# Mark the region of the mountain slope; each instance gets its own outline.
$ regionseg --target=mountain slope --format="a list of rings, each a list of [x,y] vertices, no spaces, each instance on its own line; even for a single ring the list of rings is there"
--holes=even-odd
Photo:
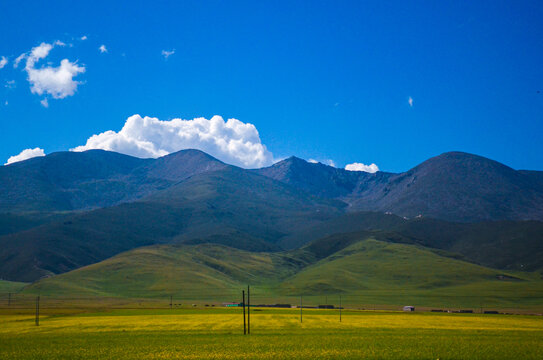
[[[142,159],[103,150],[91,150],[83,152],[59,152],[0,167],[0,212],[59,211],[81,210],[105,207],[141,198],[169,186],[198,173],[222,169],[229,166],[202,152],[188,149],[156,159]]]
[[[360,172],[352,172],[325,165],[321,163],[311,163],[293,156],[287,159],[265,168],[254,170],[257,173],[274,179],[290,185],[320,197],[333,198],[337,198],[349,195],[353,192],[358,182],[371,176],[371,174]]]
[[[0,212],[31,211],[61,211],[100,206],[106,206],[124,198],[126,193],[134,190],[121,178],[148,161],[116,153],[97,150],[82,152],[60,152],[0,167]]]
[[[244,240],[246,248],[254,250],[268,250],[278,248],[274,244],[286,235],[295,230],[300,222],[314,225],[340,214],[343,204],[334,200],[323,200],[299,191],[277,181],[233,167],[227,167],[221,170],[198,174],[141,200],[70,216],[59,221],[47,224],[25,231],[0,237],[0,276],[8,280],[32,281],[44,276],[61,273],[105,259],[123,251],[150,244],[184,242],[208,242],[212,238],[230,238],[225,243],[237,242],[237,238],[232,239],[233,234]]]
[[[274,251],[297,248],[313,240],[334,234],[377,230],[396,233],[405,242],[455,252],[474,262],[504,269],[535,270],[543,268],[542,227],[540,222],[494,222],[462,224],[429,219],[430,216],[467,222],[485,219],[537,218],[543,215],[541,172],[516,171],[496,162],[478,156],[462,153],[447,153],[431,159],[403,174],[352,172],[290,158],[271,167],[257,170],[247,170],[227,165],[200,151],[185,150],[157,159],[140,159],[104,151],[54,153],[45,157],[32,159],[0,168],[0,209],[14,211],[9,214],[0,214],[0,277],[11,280],[28,281],[68,271],[106,259],[120,252],[151,244],[174,243],[196,244],[217,243],[253,251]],[[425,215],[420,219],[405,219],[419,214]],[[357,208],[375,211],[356,212]]]
[[[543,220],[543,184],[540,172],[524,171],[517,171],[495,161],[474,155],[460,152],[449,152],[430,159],[404,173],[394,174],[379,172],[373,174],[336,169],[322,164],[311,164],[296,158],[290,158],[267,168],[257,170],[262,174],[286,183],[319,196],[336,198],[349,203],[348,211],[369,211],[388,212],[411,218],[419,215],[452,221],[471,222],[489,220]]]
[[[178,184],[144,199],[148,202],[165,204],[176,207],[188,207],[192,208],[191,226],[193,231],[186,232],[186,236],[214,233],[225,227],[233,227],[251,235],[260,237],[273,243],[300,226],[300,222],[311,226],[339,215],[345,204],[339,201],[322,199],[300,191],[282,183],[235,167],[231,167],[223,170],[196,175]]]
[[[363,209],[367,207],[379,211],[391,211],[403,216],[414,217],[420,215],[455,221],[472,221],[508,219],[512,220],[543,219],[543,188],[539,187],[526,175],[496,162],[479,156],[457,152],[450,152],[428,160],[405,173],[390,177],[388,185],[380,189],[373,189],[370,195],[367,191],[354,194],[351,203],[354,208]]]
[[[473,223],[453,223],[432,219],[416,219],[393,227],[395,231],[424,246],[442,249],[464,255],[466,260],[496,268],[534,271],[543,269],[543,222],[537,221],[504,221]]]

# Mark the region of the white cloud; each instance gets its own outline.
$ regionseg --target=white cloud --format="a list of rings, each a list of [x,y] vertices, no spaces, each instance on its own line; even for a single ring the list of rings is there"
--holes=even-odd
[[[335,162],[331,159],[320,160],[316,160],[311,158],[311,159],[308,160],[309,163],[315,163],[313,164],[321,163],[329,166],[336,167],[336,166]]]
[[[99,48],[99,51],[102,53],[107,53],[108,51],[105,45],[102,44]]]
[[[27,55],[28,54],[24,53],[22,54],[15,59],[14,62],[13,67],[16,68],[17,68],[20,62],[21,61],[27,57]]]
[[[360,163],[354,162],[356,163],[352,163],[345,166],[345,169],[349,171],[361,171],[370,173],[374,173],[378,171],[379,171],[379,169],[377,165],[373,163],[370,165],[366,165],[362,163]]]
[[[46,108],[50,107],[49,106],[47,98],[44,98],[44,99],[40,101],[41,105]]]
[[[409,106],[412,107],[413,107],[413,98],[410,96],[409,95],[408,102]]]
[[[40,148],[35,148],[33,149],[27,149],[23,150],[20,154],[13,156],[10,157],[4,165],[6,165],[25,160],[36,157],[45,156],[44,150]]]
[[[30,60],[32,67],[34,63],[48,56],[50,51],[54,48],[52,44],[42,42],[39,46],[34,47],[31,51],[27,61],[27,67]]]
[[[63,42],[59,40],[56,40],[54,43],[54,45],[59,46],[65,46],[67,45]]]
[[[63,59],[58,67],[45,67],[38,69],[32,67],[28,67],[28,61],[26,70],[28,74],[28,80],[31,85],[31,92],[40,95],[46,93],[51,95],[54,99],[60,99],[74,95],[78,85],[82,82],[73,80],[74,77],[86,70],[84,66],[79,66],[75,63],[70,62],[68,59]]]
[[[162,121],[156,118],[133,115],[127,119],[123,127],[119,132],[107,131],[89,138],[85,145],[70,150],[75,151],[83,151],[91,149],[102,149],[144,158],[149,157],[155,158],[184,149],[199,149],[227,163],[247,168],[262,167],[273,164],[273,156],[261,142],[258,131],[254,125],[249,123],[244,123],[236,119],[229,119],[225,122],[221,116],[214,116],[210,119],[196,118],[192,120],[174,119],[167,121]]]
[[[27,57],[25,69],[28,75],[28,80],[31,85],[31,92],[39,95],[48,94],[57,99],[61,99],[74,94],[80,82],[73,80],[73,77],[85,72],[85,67],[71,62],[67,59],[63,59],[58,67],[46,66],[37,69],[35,65],[39,60],[48,56],[54,45],[46,43],[42,43],[38,46],[33,48]],[[54,42],[58,45],[59,41]]]
[[[163,55],[165,59],[169,59],[167,58],[175,53],[175,49],[173,49],[169,51],[166,50],[162,50],[161,54]]]
[[[4,68],[7,63],[8,63],[8,59],[4,56],[2,56],[0,62],[0,69]]]
[[[4,86],[5,86],[5,88],[11,89],[16,87],[15,82],[15,80],[10,80],[6,81],[6,82]]]
[[[85,41],[83,40],[87,40],[87,36],[85,35],[81,37],[80,40]]]

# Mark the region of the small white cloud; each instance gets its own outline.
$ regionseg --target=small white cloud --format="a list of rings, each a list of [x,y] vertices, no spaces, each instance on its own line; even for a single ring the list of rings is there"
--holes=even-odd
[[[45,67],[37,69],[33,67],[33,63],[28,60],[26,70],[28,74],[28,80],[31,85],[31,92],[40,95],[46,93],[51,95],[54,99],[60,99],[74,95],[78,85],[82,82],[73,80],[73,77],[85,72],[85,67],[71,62],[67,59],[63,59],[58,67]]]
[[[13,66],[15,68],[17,68],[20,62],[21,61],[26,58],[27,54],[25,53],[22,54],[15,59]]]
[[[156,118],[133,115],[127,119],[122,129],[118,132],[110,130],[90,137],[85,145],[76,147],[71,151],[83,151],[91,149],[104,149],[143,158],[154,158],[185,149],[199,149],[227,163],[247,168],[256,168],[273,164],[273,156],[261,142],[258,131],[254,125],[249,123],[244,123],[236,119],[229,119],[225,122],[221,116],[214,116],[210,119],[196,118],[192,120],[174,119],[167,121],[162,121]]]
[[[2,56],[0,60],[0,69],[4,68],[8,62],[8,59],[4,56]]]
[[[4,165],[6,165],[25,160],[36,157],[45,156],[44,150],[40,148],[36,147],[38,148],[31,149],[27,149],[23,150],[20,154],[13,156],[10,157]]]
[[[352,163],[345,166],[345,170],[352,171],[359,171],[371,173],[375,173],[375,172],[379,171],[379,169],[377,165],[373,163],[370,165],[366,165],[362,163],[360,163],[354,162],[356,163]]]
[[[334,167],[336,166],[335,162],[331,159],[320,160],[316,160],[311,158],[307,161],[310,163],[316,164],[319,163]]]
[[[28,75],[28,80],[31,85],[31,92],[40,95],[49,94],[56,99],[61,99],[74,94],[80,82],[73,80],[74,77],[86,70],[84,66],[80,66],[71,62],[67,59],[63,59],[58,67],[46,66],[37,69],[35,65],[39,60],[48,56],[54,45],[46,43],[42,43],[38,46],[33,48],[27,57],[25,69]],[[53,44],[57,45],[58,41]],[[43,101],[42,105],[46,106]]]
[[[175,53],[175,49],[173,49],[169,51],[166,50],[162,50],[161,54],[163,55],[165,59],[169,59],[167,58]]]
[[[87,40],[87,36],[85,35],[81,37],[80,40],[85,41],[83,40]]]
[[[410,96],[409,95],[408,102],[409,106],[412,107],[413,107],[413,98]]]
[[[99,51],[102,53],[108,53],[108,51],[105,45],[102,44],[99,48]]]
[[[12,89],[16,87],[16,85],[15,80],[10,80],[6,81],[6,82],[4,86],[6,87],[4,88]]]
[[[58,40],[51,44],[42,42],[39,46],[32,48],[30,52],[21,54],[15,61],[14,68],[18,66],[19,62],[26,58],[25,70],[28,76],[28,80],[31,86],[31,92],[39,95],[48,94],[57,99],[61,99],[74,94],[80,82],[73,80],[74,77],[86,70],[84,66],[80,66],[71,62],[67,59],[63,59],[58,67],[54,67],[50,65],[39,68],[35,66],[40,60],[46,58],[55,46],[66,46],[63,42]],[[41,104],[45,106],[43,100]]]
[[[40,101],[41,105],[46,108],[50,107],[49,106],[47,98],[44,98],[44,99]]]
[[[8,101],[6,99],[5,104],[5,106],[8,106]]]

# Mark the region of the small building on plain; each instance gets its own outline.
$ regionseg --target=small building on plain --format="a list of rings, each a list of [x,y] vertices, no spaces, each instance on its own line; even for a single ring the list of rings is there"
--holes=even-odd
[[[413,306],[404,306],[403,309],[403,311],[409,312],[413,312],[415,311],[415,307]]]

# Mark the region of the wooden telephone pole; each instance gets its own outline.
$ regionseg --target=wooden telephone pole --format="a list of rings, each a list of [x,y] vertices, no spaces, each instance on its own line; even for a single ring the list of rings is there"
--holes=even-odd
[[[339,320],[341,323],[342,319],[342,310],[341,299],[341,295],[339,295]]]
[[[250,288],[248,284],[247,291],[247,334],[250,334]]]
[[[303,320],[302,308],[303,309],[302,295],[300,295],[300,321],[302,324]]]
[[[40,296],[37,296],[36,299],[36,316],[35,320],[36,326],[39,326],[39,312],[40,300]]]
[[[245,290],[242,290],[242,297],[243,315],[243,321],[244,335],[246,335],[246,321],[245,304]]]

